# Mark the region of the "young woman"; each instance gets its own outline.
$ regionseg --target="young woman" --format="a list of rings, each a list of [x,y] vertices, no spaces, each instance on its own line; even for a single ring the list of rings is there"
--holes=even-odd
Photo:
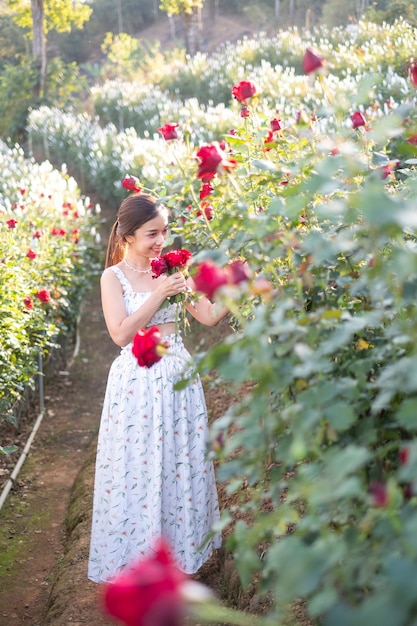
[[[123,349],[110,368],[102,414],[97,449],[92,528],[88,575],[94,582],[107,582],[127,564],[149,554],[156,539],[163,536],[170,545],[178,567],[188,574],[195,573],[220,544],[220,536],[213,536],[205,542],[213,524],[220,517],[213,465],[206,460],[207,446],[207,413],[201,382],[197,377],[182,390],[174,390],[174,383],[181,378],[191,358],[177,331],[178,311],[184,304],[167,303],[166,299],[194,288],[191,280],[180,272],[152,277],[151,260],[160,256],[168,233],[168,210],[150,195],[137,193],[126,198],[121,204],[109,238],[105,270],[101,278],[102,308],[111,339]],[[162,359],[150,367],[140,367],[132,352],[132,342],[137,331],[156,325],[170,348]],[[211,326],[217,324],[228,312],[203,297],[185,303],[186,308],[199,322]]]

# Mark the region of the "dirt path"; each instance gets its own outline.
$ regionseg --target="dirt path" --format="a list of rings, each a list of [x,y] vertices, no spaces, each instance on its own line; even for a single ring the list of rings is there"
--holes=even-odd
[[[101,612],[100,600],[101,588],[87,579],[87,563],[90,527],[96,437],[109,366],[118,350],[108,337],[101,311],[98,285],[94,285],[87,296],[80,326],[80,349],[69,371],[46,383],[46,414],[24,465],[0,515],[0,625],[28,624],[32,626],[79,624],[111,625]],[[221,414],[228,397],[219,390],[208,391],[207,401],[213,414]],[[219,563],[214,560],[206,566],[203,576],[207,584],[219,586]],[[216,327],[216,339],[222,330]]]

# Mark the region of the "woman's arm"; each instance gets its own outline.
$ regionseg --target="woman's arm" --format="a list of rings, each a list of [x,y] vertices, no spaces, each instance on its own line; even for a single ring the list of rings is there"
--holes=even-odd
[[[196,320],[205,325],[210,326],[215,326],[229,313],[229,309],[225,306],[221,306],[216,303],[211,302],[207,297],[203,296],[186,301],[185,305],[187,310]],[[188,277],[187,284],[194,293],[195,287],[194,281]]]
[[[131,341],[138,330],[144,328],[162,304],[166,297],[174,295],[183,291],[184,281],[182,274],[174,275],[165,278],[159,282],[158,286],[144,303],[132,315],[127,315],[123,298],[123,288],[116,274],[109,268],[102,273],[100,284],[103,314],[109,334],[116,345],[123,347]]]

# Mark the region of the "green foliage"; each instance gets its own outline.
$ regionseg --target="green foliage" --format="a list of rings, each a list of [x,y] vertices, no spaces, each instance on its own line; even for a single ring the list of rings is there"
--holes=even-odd
[[[160,9],[166,12],[170,16],[174,15],[191,14],[197,9],[202,8],[205,0],[160,0]]]

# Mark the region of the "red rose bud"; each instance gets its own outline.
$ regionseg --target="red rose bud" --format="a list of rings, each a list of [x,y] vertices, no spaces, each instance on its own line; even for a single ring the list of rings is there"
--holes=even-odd
[[[169,549],[165,541],[161,539],[155,547],[156,551],[155,555],[144,559],[122,570],[118,576],[104,586],[104,606],[107,613],[119,620],[127,626],[181,626],[184,622],[184,615],[185,603],[181,593],[182,587],[186,582],[188,577],[178,569],[172,560]]]
[[[356,129],[362,126],[365,126],[365,120],[362,114],[358,111],[357,111],[350,115],[351,122],[352,120],[352,125],[353,129]]]
[[[246,81],[241,81],[232,87],[232,94],[235,99],[244,104],[247,104],[247,100],[253,97],[257,92],[256,86],[252,82]]]
[[[122,187],[130,191],[140,192],[141,191],[141,187],[138,179],[134,176],[130,175],[126,175],[122,182]]]
[[[31,249],[29,249],[26,254],[26,257],[32,260],[36,258],[37,254]]]
[[[271,129],[272,132],[276,132],[280,130],[281,130],[280,120],[275,118],[274,119],[270,121],[270,125]]]
[[[407,142],[412,145],[417,145],[417,134],[415,134],[407,139]]]
[[[31,297],[26,297],[23,299],[23,303],[26,309],[31,310],[33,307],[33,301]]]
[[[217,142],[212,142],[211,144],[200,147],[196,154],[196,157],[199,162],[197,176],[206,182],[215,176],[216,173],[220,174],[231,171],[237,164],[236,160],[229,158],[223,150],[222,150]]]
[[[310,50],[312,49],[307,48],[304,55],[302,64],[303,70],[305,74],[309,74],[318,70],[323,67],[323,59],[319,57]]]
[[[229,284],[237,285],[242,282],[248,281],[251,275],[249,268],[246,262],[237,260],[232,262],[228,265],[229,280]]]
[[[383,508],[387,506],[389,502],[388,491],[386,484],[378,482],[375,482],[370,485],[369,492],[371,496],[373,506],[380,508]]]
[[[43,289],[41,290],[40,290],[36,293],[36,297],[42,302],[46,303],[50,301],[50,293],[47,289]]]
[[[159,128],[158,129],[158,130],[166,141],[177,139],[178,137],[176,130],[178,126],[178,124],[170,124],[168,123],[163,126]]]
[[[244,104],[241,109],[240,114],[241,117],[244,118],[250,117],[250,112],[248,107]]]
[[[408,69],[408,73],[411,84],[415,87],[417,87],[417,63],[414,59],[410,64]]]
[[[197,291],[206,295],[210,299],[212,299],[216,291],[221,287],[229,283],[229,275],[226,270],[215,265],[215,263],[210,260],[205,262],[198,264],[196,273],[193,277],[195,285]]]
[[[202,201],[201,206],[202,211],[198,210],[196,214],[197,217],[201,217],[204,214],[207,220],[209,221],[213,218],[213,214],[214,210],[212,206],[209,202],[203,202]]]
[[[13,229],[15,228],[17,224],[17,220],[13,219],[9,219],[6,223],[9,229]]]
[[[202,200],[208,196],[211,195],[214,189],[211,184],[207,182],[208,183],[203,183],[203,184],[200,190],[200,195],[199,193],[200,200]]]
[[[142,329],[136,333],[133,340],[132,351],[138,362],[139,366],[149,368],[160,360],[166,354],[169,344],[165,341],[163,341],[159,329],[155,326],[153,326],[148,329]]]
[[[399,460],[401,465],[405,465],[408,463],[410,450],[408,446],[404,446],[399,452]]]

